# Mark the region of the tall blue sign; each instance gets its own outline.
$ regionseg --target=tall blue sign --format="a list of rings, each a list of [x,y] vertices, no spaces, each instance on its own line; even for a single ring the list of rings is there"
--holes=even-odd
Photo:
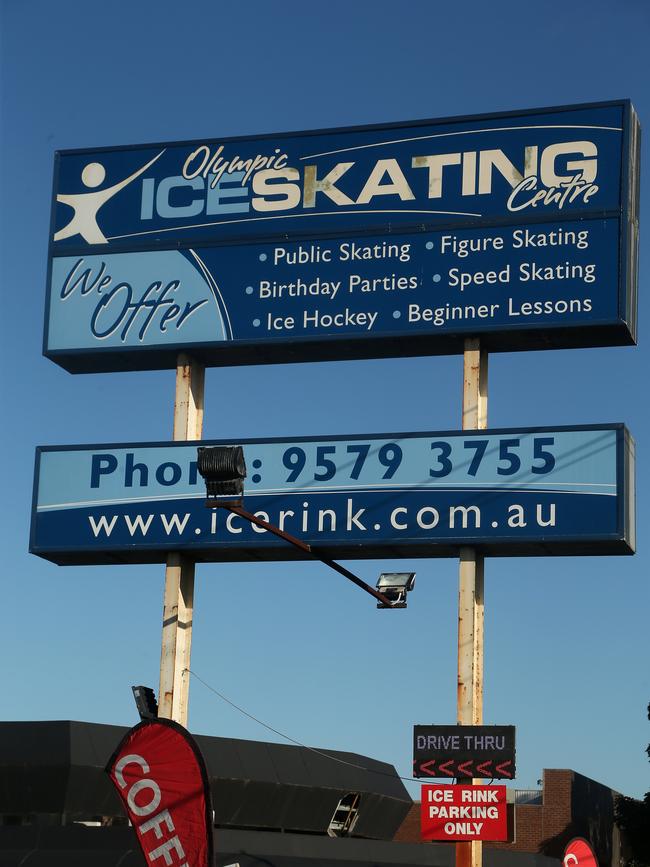
[[[491,351],[635,343],[638,210],[638,122],[628,101],[581,106],[363,128],[59,153],[56,160],[44,353],[70,371],[139,369],[175,366],[178,351],[187,350],[208,365],[461,352],[465,335],[479,335]]]
[[[623,425],[600,426],[342,436],[285,440],[242,441],[248,470],[244,498],[245,508],[334,557],[359,558],[382,556],[455,556],[462,544],[496,555],[585,554],[634,553],[634,443]],[[197,470],[197,442],[82,446],[43,447],[37,450],[30,551],[60,564],[162,562],[169,550],[186,551],[198,560],[294,559],[296,548],[226,511],[205,508],[205,486]]]

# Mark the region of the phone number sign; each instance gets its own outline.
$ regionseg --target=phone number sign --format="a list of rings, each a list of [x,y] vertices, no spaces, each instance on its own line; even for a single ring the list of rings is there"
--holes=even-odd
[[[634,445],[623,425],[599,426],[392,434],[283,440],[241,441],[248,469],[244,503],[248,511],[334,556],[353,558],[384,556],[455,556],[460,545],[472,544],[497,555],[634,553],[633,489]],[[161,562],[169,550],[186,551],[199,560],[294,559],[295,548],[230,513],[205,508],[205,486],[197,470],[197,443],[147,443],[37,448],[30,551],[58,563]]]

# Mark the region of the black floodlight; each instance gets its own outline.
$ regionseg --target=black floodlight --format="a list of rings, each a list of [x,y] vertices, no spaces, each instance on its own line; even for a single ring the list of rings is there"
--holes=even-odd
[[[153,689],[141,685],[139,686],[133,686],[132,689],[137,709],[141,719],[156,719],[158,716],[158,704]]]
[[[242,446],[212,446],[198,447],[198,457],[197,461],[198,471],[205,480],[207,496],[207,504],[210,508],[217,505],[216,498],[220,496],[234,496],[241,500],[243,493],[243,481],[247,474],[243,450]]]
[[[377,608],[407,608],[406,594],[414,588],[416,572],[399,572],[397,573],[382,573],[379,578],[376,586],[379,591],[389,600],[390,604],[378,603]]]

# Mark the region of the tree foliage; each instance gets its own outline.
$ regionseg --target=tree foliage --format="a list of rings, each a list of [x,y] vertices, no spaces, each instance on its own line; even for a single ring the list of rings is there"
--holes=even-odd
[[[626,863],[626,867],[650,867],[650,792],[647,792],[642,801],[622,796],[618,798],[615,808],[615,820],[622,832],[629,849],[630,856]],[[650,743],[645,751],[650,759]],[[650,703],[648,709],[648,717],[650,720]]]

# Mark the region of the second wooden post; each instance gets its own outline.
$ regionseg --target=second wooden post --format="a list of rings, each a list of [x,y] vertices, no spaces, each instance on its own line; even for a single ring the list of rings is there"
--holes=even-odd
[[[194,601],[194,583],[195,565],[193,560],[182,554],[174,552],[168,555],[165,577],[159,696],[159,716],[172,719],[187,728],[188,716],[189,675]],[[184,354],[180,354],[177,361],[173,440],[201,440],[203,419],[205,367]]]
[[[483,720],[483,635],[484,613],[484,557],[471,547],[462,547],[460,553],[459,578],[457,720],[458,725],[481,725]],[[465,342],[464,360],[462,426],[464,430],[487,428],[488,364],[488,352],[481,350],[479,338],[468,338]],[[456,844],[456,867],[482,867],[482,842],[475,841]]]

